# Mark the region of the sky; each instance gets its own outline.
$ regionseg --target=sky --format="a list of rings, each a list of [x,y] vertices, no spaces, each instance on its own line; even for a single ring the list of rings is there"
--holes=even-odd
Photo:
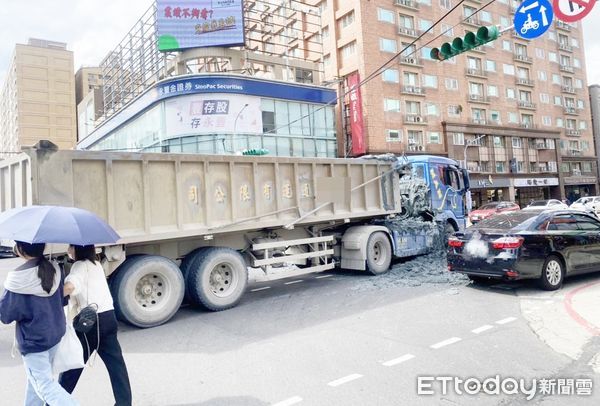
[[[74,52],[75,71],[83,65],[97,66],[106,54],[117,45],[140,17],[153,4],[151,0],[1,0],[0,15],[0,36],[3,40],[0,49],[0,84],[4,81],[5,74],[16,43],[27,43],[28,38],[40,38],[67,43],[68,49]],[[600,5],[596,5],[592,11],[584,20],[584,41],[586,53],[588,84],[600,84]]]

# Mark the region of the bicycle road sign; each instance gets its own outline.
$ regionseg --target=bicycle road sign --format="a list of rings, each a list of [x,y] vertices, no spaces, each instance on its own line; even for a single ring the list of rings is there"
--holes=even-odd
[[[575,22],[582,19],[590,13],[596,3],[596,0],[553,0],[553,8],[557,18],[562,21],[567,22]]]
[[[554,16],[552,6],[548,0],[525,0],[518,8],[515,13],[514,22],[514,27],[518,35],[523,38],[530,39],[536,38],[544,34],[551,26]]]

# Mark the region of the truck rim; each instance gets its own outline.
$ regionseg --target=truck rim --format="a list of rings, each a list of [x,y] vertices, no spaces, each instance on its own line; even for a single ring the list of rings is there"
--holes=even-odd
[[[159,306],[163,300],[168,296],[166,294],[167,288],[166,280],[159,275],[151,273],[146,275],[140,279],[136,285],[136,300],[142,307],[149,308]]]
[[[234,268],[230,263],[220,263],[213,268],[210,275],[210,288],[214,295],[218,297],[228,297],[230,293],[229,292],[235,288],[237,284],[237,280]]]
[[[380,241],[376,242],[375,242],[372,248],[372,258],[374,262],[378,265],[380,265],[386,260],[386,256],[384,250]]]

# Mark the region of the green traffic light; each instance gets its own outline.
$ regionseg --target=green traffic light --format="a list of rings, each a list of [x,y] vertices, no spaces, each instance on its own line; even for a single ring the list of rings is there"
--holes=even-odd
[[[500,34],[499,30],[497,26],[483,26],[478,29],[476,33],[468,31],[463,38],[457,37],[450,43],[445,43],[439,48],[433,48],[430,53],[431,59],[442,61],[492,41],[498,38]]]

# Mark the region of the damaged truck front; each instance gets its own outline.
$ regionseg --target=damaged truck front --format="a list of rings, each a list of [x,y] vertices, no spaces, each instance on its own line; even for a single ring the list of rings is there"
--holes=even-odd
[[[246,291],[249,267],[270,271],[274,267],[294,266],[309,272],[321,272],[337,267],[379,274],[387,271],[394,256],[403,257],[428,252],[436,242],[438,220],[446,216],[444,208],[457,206],[458,195],[443,186],[455,181],[454,166],[431,162],[410,162],[410,168],[395,161],[352,159],[216,156],[211,155],[58,150],[51,143],[43,142],[19,155],[0,162],[0,211],[33,204],[75,206],[95,212],[115,228],[122,238],[118,244],[102,247],[102,262],[109,280],[117,314],[120,319],[138,327],[151,327],[167,322],[185,300],[214,312],[236,306]],[[458,218],[449,216],[443,224],[459,227]],[[424,184],[430,196],[423,202]]]

